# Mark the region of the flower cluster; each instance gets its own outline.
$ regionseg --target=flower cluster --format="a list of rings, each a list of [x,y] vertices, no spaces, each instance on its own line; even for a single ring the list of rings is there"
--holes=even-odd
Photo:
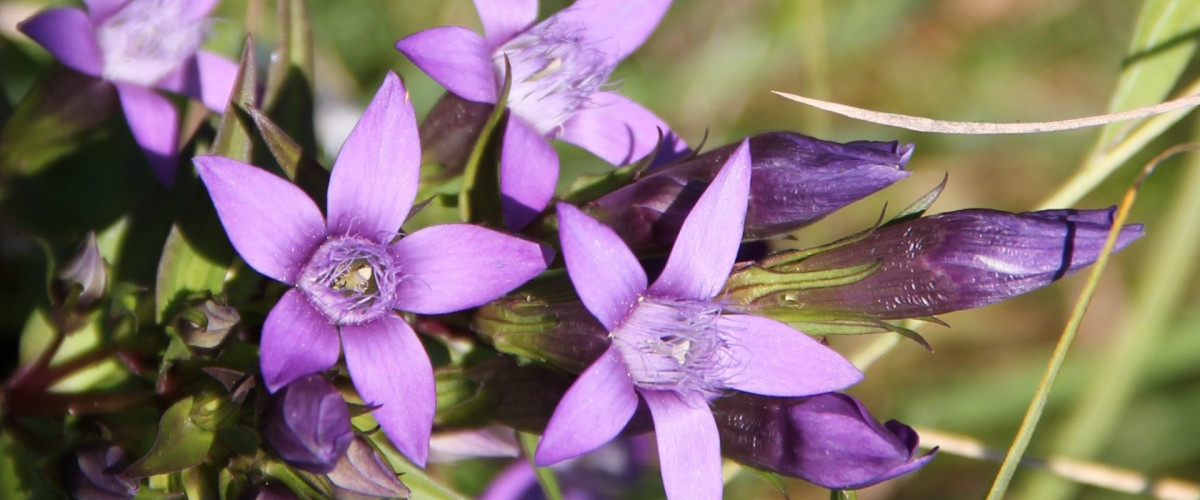
[[[54,274],[55,339],[41,356],[25,356],[2,396],[10,417],[78,415],[60,423],[71,440],[58,451],[63,491],[82,498],[191,495],[221,481],[222,498],[406,498],[430,459],[476,454],[515,455],[513,431],[541,436],[526,449],[536,467],[559,467],[581,496],[591,469],[604,469],[606,481],[624,481],[652,462],[637,435],[653,431],[663,489],[670,500],[722,498],[722,458],[831,489],[859,489],[918,470],[936,455],[918,453],[917,433],[897,421],[881,423],[855,398],[838,392],[864,379],[861,371],[821,339],[829,325],[855,325],[857,334],[894,329],[890,322],[982,306],[1046,285],[1099,259],[1112,224],[1112,210],[1053,210],[1018,214],[978,209],[924,216],[924,208],[825,246],[750,256],[744,243],[785,235],[907,177],[914,145],[871,141],[836,143],[789,132],[769,132],[693,155],[654,112],[620,95],[609,79],[614,68],[648,38],[669,8],[669,0],[582,0],[539,22],[536,0],[475,0],[484,35],[459,27],[434,28],[399,39],[395,47],[460,101],[485,105],[483,113],[428,117],[463,143],[459,170],[431,164],[421,153],[430,149],[403,81],[389,71],[326,171],[269,111],[256,108],[255,70],[200,50],[216,0],[88,0],[86,10],[54,7],[22,23],[21,29],[71,69],[115,91],[136,142],[165,186],[174,183],[181,153],[193,165],[178,180],[198,195],[166,209],[174,222],[156,266],[153,297],[145,298],[111,245],[89,233],[83,251]],[[271,158],[219,142],[180,145],[180,112],[159,90],[181,93],[229,115],[214,135],[267,143]],[[79,330],[108,338],[91,356],[112,357],[115,372],[80,390],[53,360],[65,334]],[[603,181],[556,194],[560,163],[550,140],[574,143],[616,167]],[[484,495],[491,500],[523,495],[536,473],[526,460],[502,473]],[[432,169],[458,176],[459,192],[419,196]],[[604,452],[621,454],[625,468],[579,466],[574,460]],[[127,425],[157,411],[158,432],[152,444]],[[1121,227],[1118,250],[1141,236],[1141,226]],[[420,212],[432,204],[461,210]]]

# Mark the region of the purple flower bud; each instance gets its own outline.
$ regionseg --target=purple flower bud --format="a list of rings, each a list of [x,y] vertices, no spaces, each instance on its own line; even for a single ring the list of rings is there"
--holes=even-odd
[[[82,245],[75,257],[60,269],[57,276],[65,289],[63,295],[69,295],[71,288],[77,286],[81,289],[76,303],[77,307],[85,308],[94,303],[105,293],[107,282],[107,273],[105,261],[101,255],[94,233],[88,232]]]
[[[121,447],[101,442],[94,442],[83,445],[76,453],[76,460],[68,474],[71,496],[83,500],[122,500],[134,498],[139,489],[139,480],[120,476],[119,473],[129,461],[126,453]]]
[[[771,132],[750,138],[751,182],[745,226],[745,237],[760,238],[785,233],[804,226],[910,175],[903,168],[913,151],[913,146],[892,142],[859,141],[842,144],[786,132]],[[674,240],[684,219],[698,198],[738,145],[734,144],[719,148],[682,163],[661,168],[634,183],[601,197],[584,208],[587,212],[614,229],[632,248],[669,247]]]
[[[237,310],[227,304],[223,298],[201,298],[201,299],[187,301],[185,312],[176,319],[176,325],[187,343],[194,347],[204,349],[212,349],[218,347],[228,336],[232,331],[233,327],[240,321],[240,316]]]
[[[992,210],[974,209],[944,213],[884,226],[851,243],[822,252],[789,265],[789,272],[803,272],[844,268],[874,262],[881,264],[869,277],[850,284],[788,291],[790,299],[812,309],[845,311],[887,319],[922,317],[982,306],[1037,289],[1093,263],[1098,258],[1112,223],[1115,207],[1104,210],[1051,210],[1016,214]],[[1121,250],[1144,234],[1140,223],[1123,227],[1114,250]]]
[[[269,403],[262,429],[266,441],[286,463],[297,468],[316,473],[326,473],[332,471],[338,462],[346,453],[354,437],[349,418],[348,408],[337,389],[319,375],[313,374],[301,378],[284,387],[274,395]]]
[[[364,438],[355,437],[343,459],[337,462],[335,469],[328,474],[328,478],[338,489],[336,498],[409,498],[410,490],[400,482],[396,475],[379,457],[375,451]]]
[[[912,429],[894,420],[881,425],[854,397],[838,393],[829,393],[809,397],[793,398],[773,398],[741,394],[718,400],[714,406],[723,455],[750,466],[805,480],[830,489],[859,489],[902,475],[924,466],[936,451],[914,458],[919,438]]]

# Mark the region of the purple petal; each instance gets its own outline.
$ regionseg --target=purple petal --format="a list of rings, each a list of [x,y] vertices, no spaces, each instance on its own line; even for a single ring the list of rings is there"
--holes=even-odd
[[[662,273],[650,289],[651,293],[674,298],[707,299],[714,297],[725,283],[735,261],[743,230],[750,179],[750,159],[747,141],[743,141],[700,197],[684,222]]]
[[[501,296],[533,278],[546,268],[553,257],[552,251],[543,245],[482,227],[466,224],[445,224],[425,228],[403,238],[389,249],[401,270],[403,277],[397,289],[395,307],[402,310],[424,314],[443,314],[482,305]]]
[[[94,76],[100,76],[103,68],[103,55],[95,37],[91,18],[81,10],[74,8],[56,8],[41,12],[33,17],[18,24],[18,29],[42,46],[66,66],[83,73]]]
[[[191,0],[184,3],[185,8],[181,13],[184,19],[191,20],[198,20],[208,15],[215,7],[219,0]]]
[[[485,40],[469,29],[456,26],[445,26],[419,32],[396,42],[396,48],[412,60],[414,64],[449,91],[465,99],[478,102],[495,103],[497,90],[496,71],[493,65],[491,53]]]
[[[301,377],[328,369],[337,362],[339,351],[338,331],[324,316],[310,305],[302,292],[293,288],[284,294],[268,315],[263,325],[260,349],[260,367],[268,389],[272,392]]]
[[[664,141],[660,155],[670,157],[687,150],[686,144],[672,133],[666,123],[653,113],[636,102],[612,92],[597,92],[592,94],[587,105],[576,112],[563,126],[561,140],[578,145],[614,165],[626,165],[645,156],[654,150],[659,140],[659,130],[663,133]]]
[[[481,21],[489,49],[493,50],[529,27],[536,21],[538,10],[538,0],[473,0]]]
[[[116,86],[121,104],[133,135],[159,181],[166,186],[173,185],[178,167],[178,111],[171,101],[150,89],[132,84],[118,83]]]
[[[670,0],[578,0],[573,4],[542,22],[550,30],[559,29],[563,30],[578,31],[592,48],[617,60],[622,60],[639,47],[650,36],[670,5]]]
[[[362,325],[343,325],[341,329],[346,361],[353,383],[366,405],[379,406],[372,413],[389,438],[404,455],[419,466],[424,467],[428,455],[430,435],[435,407],[434,381],[430,362],[422,344],[408,324],[397,316],[387,315],[376,321]]]
[[[187,60],[178,68],[166,76],[156,84],[158,88],[183,95],[202,102],[207,108],[217,113],[223,113],[229,101],[238,70],[237,64],[227,58],[207,52],[202,51]]]
[[[131,0],[83,0],[88,10],[88,14],[94,25],[99,25],[110,16],[124,7]]]
[[[569,204],[559,203],[557,209],[563,256],[571,280],[585,307],[610,331],[616,328],[628,315],[646,289],[647,277],[636,257],[613,231]]]
[[[325,240],[326,233],[321,212],[308,196],[291,183],[264,170],[231,159],[215,156],[200,156],[192,160],[207,188],[230,241],[244,260],[259,273],[288,284],[293,284],[296,275],[306,263],[317,246]]]
[[[415,117],[406,89],[394,73],[389,72],[382,85],[343,145],[332,168],[328,192],[328,226],[330,234],[354,234],[377,240],[389,241],[406,218],[414,200],[419,180],[420,148]]]
[[[619,434],[637,409],[638,399],[624,362],[618,352],[610,348],[587,369],[579,377],[565,394],[549,421],[535,455],[535,463],[539,466],[548,466],[592,451],[607,443]]]
[[[513,232],[523,228],[539,215],[553,196],[559,171],[559,160],[556,152],[550,145],[529,123],[510,113],[502,145],[500,163],[500,189],[502,197],[501,203],[506,225]]]
[[[836,352],[810,337],[776,320],[750,315],[725,315],[720,318],[719,330],[729,338],[730,347],[736,355],[737,363],[726,376],[726,387],[749,393],[778,397],[803,396],[839,390],[859,382],[863,376],[857,368]]]
[[[331,471],[346,452],[354,438],[348,407],[336,387],[317,374],[311,374],[300,378],[281,389],[270,399],[265,412],[259,415],[259,429],[265,441],[288,465],[322,475]]]
[[[672,391],[640,391],[653,416],[660,465],[667,498],[696,500],[709,499],[719,500],[722,496],[721,461],[720,441],[715,421],[707,402],[700,393],[694,392],[688,397]]]

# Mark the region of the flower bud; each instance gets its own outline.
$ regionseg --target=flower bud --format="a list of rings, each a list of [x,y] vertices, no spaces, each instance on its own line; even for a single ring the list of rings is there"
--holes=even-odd
[[[176,325],[184,339],[190,346],[203,349],[211,349],[220,345],[232,331],[234,326],[240,321],[240,315],[236,309],[226,304],[224,300],[219,298],[206,298],[188,301],[184,310],[176,320]]]
[[[105,262],[100,253],[94,232],[88,232],[82,245],[74,258],[59,270],[57,276],[62,285],[64,298],[69,297],[73,288],[78,287],[80,291],[75,303],[77,308],[85,308],[93,304],[102,297],[105,292],[107,284],[107,271]]]
[[[882,319],[918,318],[986,305],[1037,289],[1093,263],[1099,256],[1112,223],[1115,207],[1104,210],[1050,210],[1017,214],[985,209],[961,210],[885,225],[819,251],[796,251],[797,260],[778,254],[770,258],[776,265],[767,271],[791,275],[872,267],[868,275],[860,279],[839,281],[831,286],[807,286],[756,297],[741,296],[735,300],[743,305],[753,301],[751,308],[792,303],[803,309],[850,312]],[[1115,249],[1119,251],[1144,234],[1140,223],[1122,227]],[[745,268],[734,273],[750,276]],[[747,281],[735,276],[730,283]]]
[[[101,442],[92,442],[79,447],[67,476],[71,497],[83,500],[116,500],[133,498],[139,490],[139,483],[137,479],[122,477],[119,473],[129,462],[126,452],[121,447]]]
[[[355,437],[342,458],[336,463],[336,467],[327,476],[339,490],[337,498],[409,498],[410,491],[397,477],[395,473],[380,459],[376,452],[363,437]]]
[[[506,297],[494,301],[480,308],[474,317],[474,329],[489,340],[497,350],[547,363],[575,373],[581,372],[608,347],[607,331],[578,300],[567,302],[553,302],[523,297],[515,298]]]
[[[786,233],[812,223],[909,175],[903,168],[912,154],[913,146],[892,142],[857,141],[843,144],[786,132],[771,132],[750,138],[751,182],[745,229],[746,238],[762,238]],[[670,247],[683,221],[701,194],[738,145],[734,144],[715,149],[684,162],[663,167],[631,184],[599,198],[584,207],[588,213],[615,230],[632,249]]]
[[[344,455],[354,437],[347,405],[337,389],[319,375],[315,374],[298,379],[272,395],[260,425],[265,440],[281,459],[293,467],[315,473],[326,473],[332,471]]]
[[[882,425],[853,397],[838,392],[799,398],[773,398],[740,393],[714,402],[714,412],[721,439],[721,450],[725,456],[750,466],[792,477],[797,477],[829,489],[859,489],[902,475],[924,466],[937,451],[914,458],[919,438],[912,429],[894,420]]]

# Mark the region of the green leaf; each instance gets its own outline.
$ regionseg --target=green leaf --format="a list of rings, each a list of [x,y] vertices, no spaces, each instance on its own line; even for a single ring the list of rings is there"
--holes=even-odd
[[[58,499],[59,495],[54,492],[39,471],[39,460],[37,455],[14,441],[11,432],[0,432],[0,498],[39,500]]]
[[[16,174],[23,175],[33,174],[60,158],[78,150],[90,142],[104,139],[105,131],[98,127],[118,115],[119,103],[115,88],[111,83],[56,65],[26,94],[0,132],[0,179]]]
[[[499,159],[504,127],[500,126],[508,112],[508,107],[497,105],[480,133],[465,167],[462,189],[459,198],[460,215],[463,221],[498,227],[503,226],[499,187]],[[506,59],[505,81],[497,100],[498,103],[505,103],[512,83],[510,67]]]
[[[187,297],[195,293],[206,291],[216,294],[221,292],[233,257],[232,250],[217,218],[210,206],[206,211],[192,203],[193,217],[186,214],[172,227],[165,244],[159,266],[155,289],[155,305],[156,321],[160,323],[172,316]]]
[[[327,171],[292,138],[263,112],[252,106],[242,109],[253,121],[258,132],[268,149],[287,177],[308,193],[318,205],[324,205],[329,176]]]
[[[177,402],[167,409],[160,421],[156,440],[150,451],[122,473],[130,477],[143,477],[179,471],[198,465],[204,461],[217,434],[198,426],[191,418],[194,400],[191,396]]]

